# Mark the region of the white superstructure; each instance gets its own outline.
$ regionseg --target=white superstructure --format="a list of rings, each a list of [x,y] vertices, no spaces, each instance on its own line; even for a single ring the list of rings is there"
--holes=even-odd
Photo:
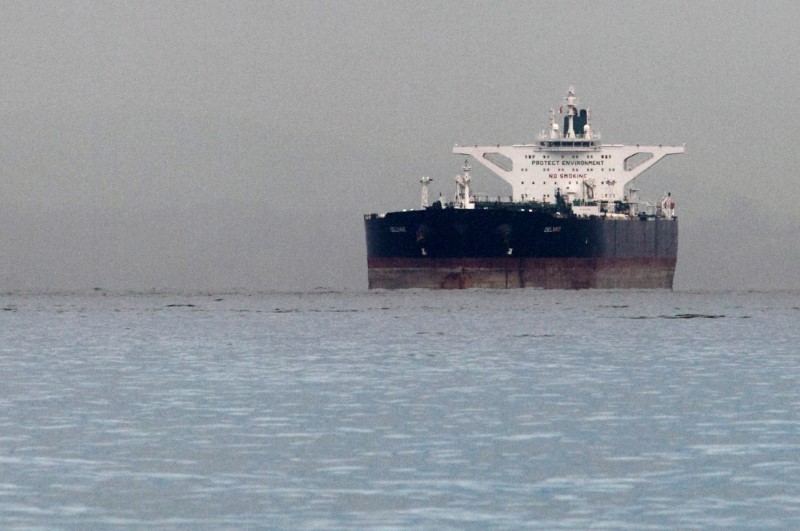
[[[558,113],[552,108],[549,129],[540,133],[535,143],[509,146],[455,146],[452,153],[470,156],[511,185],[513,202],[530,202],[555,203],[557,191],[570,203],[577,201],[598,202],[629,201],[626,192],[626,185],[667,155],[685,153],[685,146],[601,144],[599,135],[591,128],[591,112],[587,109],[579,109],[574,87],[569,87],[568,94]],[[563,116],[563,127],[559,126],[557,116]],[[462,186],[468,190],[468,180]]]

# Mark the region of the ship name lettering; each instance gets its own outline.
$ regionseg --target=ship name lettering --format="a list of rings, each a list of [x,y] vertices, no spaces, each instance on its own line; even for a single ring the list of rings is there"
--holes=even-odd
[[[391,226],[390,228],[390,232],[395,233],[405,233],[407,229],[403,226]]]
[[[545,227],[544,230],[545,233],[556,233],[561,231],[561,227],[560,226],[557,226],[553,227]]]

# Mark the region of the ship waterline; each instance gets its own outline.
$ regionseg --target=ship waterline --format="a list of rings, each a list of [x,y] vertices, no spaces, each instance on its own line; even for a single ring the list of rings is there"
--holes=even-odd
[[[497,289],[521,288],[560,289],[672,289],[676,258],[519,258],[499,257],[493,258],[428,259],[414,258],[369,258],[368,263],[368,280],[370,289],[403,289],[412,288],[435,289],[463,289],[474,288]]]

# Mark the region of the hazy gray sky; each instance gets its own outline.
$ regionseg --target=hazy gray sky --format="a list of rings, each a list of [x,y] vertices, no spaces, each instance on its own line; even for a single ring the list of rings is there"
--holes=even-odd
[[[316,287],[367,289],[363,214],[418,206],[420,175],[433,176],[432,195],[451,195],[462,160],[450,152],[454,143],[525,143],[546,126],[548,108],[559,103],[568,85],[575,85],[582,103],[592,107],[595,127],[606,142],[687,144],[687,154],[665,159],[637,180],[645,196],[655,200],[667,189],[677,198],[681,227],[676,289],[800,289],[800,215],[796,193],[800,155],[797,142],[800,35],[800,3],[711,1],[471,2],[330,1],[140,2],[0,2],[0,186],[0,289],[163,289],[304,289]],[[503,192],[502,181],[476,170],[473,190]]]

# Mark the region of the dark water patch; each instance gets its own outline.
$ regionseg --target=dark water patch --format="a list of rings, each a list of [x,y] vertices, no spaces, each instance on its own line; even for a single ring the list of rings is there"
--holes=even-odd
[[[308,294],[319,295],[337,295],[345,293],[342,290],[328,287],[321,286],[317,286],[307,292],[298,292],[302,295]]]
[[[652,319],[717,319],[729,317],[723,314],[708,314],[686,313],[681,314],[652,316],[639,316],[625,317],[629,319],[637,320]]]
[[[271,312],[276,313],[357,313],[361,311],[361,310],[356,309],[316,308],[306,309],[295,308],[291,309],[276,308]]]
[[[318,308],[313,308],[311,309],[305,310],[310,313],[356,313],[362,311],[357,309],[340,309],[324,308],[326,309]]]
[[[724,318],[727,316],[723,314],[705,314],[687,313],[682,314],[676,314],[672,316],[666,315],[659,316],[662,318],[667,319],[693,319],[697,318],[708,319],[713,319]]]

